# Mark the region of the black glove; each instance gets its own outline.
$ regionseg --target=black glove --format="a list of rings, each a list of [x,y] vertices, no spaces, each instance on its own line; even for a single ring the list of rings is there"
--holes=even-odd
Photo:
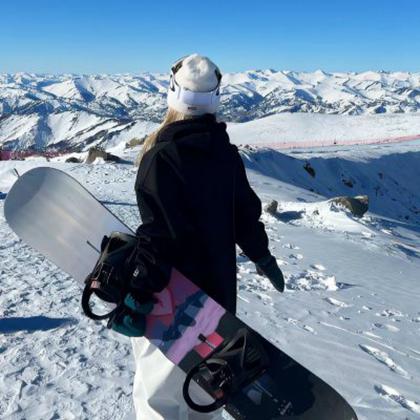
[[[143,336],[146,330],[146,316],[151,312],[156,301],[153,294],[162,290],[168,284],[170,277],[171,267],[159,259],[150,241],[143,237],[138,237],[114,231],[109,237],[105,236],[101,244],[101,254],[92,272],[86,279],[86,284],[82,296],[82,307],[84,312],[89,318],[97,320],[108,319],[108,327],[122,334],[129,336]],[[104,314],[98,314],[93,311],[89,300],[94,294],[100,299],[113,304],[117,306],[109,312]]]
[[[282,272],[278,266],[276,259],[271,254],[262,258],[255,263],[258,275],[263,275],[267,277],[275,288],[280,292],[284,292],[285,284]]]
[[[125,268],[126,276],[130,279],[128,287],[128,292],[119,311],[109,324],[113,330],[127,336],[134,337],[144,336],[146,330],[146,316],[151,312],[156,301],[153,294],[162,290],[168,284],[170,277],[171,267],[157,256],[158,254],[151,245],[151,241],[146,237],[141,237],[138,241],[137,245],[125,263]]]
[[[126,263],[128,278],[131,278],[129,285],[129,292],[138,302],[143,303],[150,301],[154,293],[159,292],[167,286],[169,281],[172,267],[158,256],[158,254],[152,246],[150,240],[141,236],[134,251]]]

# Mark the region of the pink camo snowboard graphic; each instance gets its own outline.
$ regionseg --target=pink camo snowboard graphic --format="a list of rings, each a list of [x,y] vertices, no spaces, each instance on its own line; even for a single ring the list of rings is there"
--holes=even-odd
[[[194,348],[201,357],[206,357],[217,346],[223,341],[222,337],[215,332],[220,320],[226,312],[223,308],[174,268],[168,287],[154,296],[159,299],[151,314],[147,317],[146,332],[145,336],[165,354],[173,363],[178,365],[185,356]],[[200,334],[206,338],[206,343],[199,339]]]

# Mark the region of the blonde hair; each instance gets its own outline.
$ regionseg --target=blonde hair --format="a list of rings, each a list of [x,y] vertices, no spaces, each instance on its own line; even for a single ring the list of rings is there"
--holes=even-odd
[[[167,112],[163,121],[157,130],[152,133],[148,135],[144,141],[142,149],[137,157],[135,164],[139,166],[144,155],[148,151],[155,145],[158,138],[160,134],[166,126],[174,122],[188,119],[193,118],[193,116],[185,114],[176,110],[172,108],[168,108]]]

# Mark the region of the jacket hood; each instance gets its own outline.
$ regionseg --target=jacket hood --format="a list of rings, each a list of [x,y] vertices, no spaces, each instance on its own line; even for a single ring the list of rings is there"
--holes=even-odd
[[[190,148],[203,151],[203,152],[210,151],[215,142],[222,143],[229,143],[229,138],[226,129],[226,124],[222,122],[217,122],[215,116],[211,114],[207,114],[200,117],[184,120],[174,122],[165,127],[160,133],[157,142],[176,142],[177,146]]]

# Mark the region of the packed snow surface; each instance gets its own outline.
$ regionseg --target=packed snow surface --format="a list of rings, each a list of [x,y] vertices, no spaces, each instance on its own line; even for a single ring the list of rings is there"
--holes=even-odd
[[[383,143],[399,142],[416,139],[420,139],[420,114],[399,114],[350,116],[325,114],[283,113],[243,123],[232,123],[227,126],[232,142],[239,144],[250,144],[275,148],[288,148],[341,145]]]
[[[262,214],[270,240],[270,247],[285,275],[287,286],[285,294],[279,294],[265,278],[257,275],[254,265],[244,255],[238,255],[238,315],[248,324],[337,389],[355,409],[360,419],[420,419],[420,215],[420,141],[399,144],[347,146],[289,151],[285,154],[275,150],[244,147],[242,153],[251,183],[265,205],[274,199],[279,202],[277,215]],[[7,225],[3,216],[4,196],[15,180],[16,172],[22,173],[37,165],[50,165],[64,170],[81,182],[127,224],[135,229],[140,222],[133,189],[136,172],[134,166],[105,164],[86,165],[36,160],[0,162],[0,279],[1,283],[0,298],[0,418],[5,419],[133,419],[131,395],[134,367],[129,340],[84,317],[80,306],[81,286],[39,254],[20,241]],[[371,211],[359,220],[342,208],[331,204],[327,198],[342,195],[369,194]],[[314,177],[303,168],[308,162],[315,172]]]

